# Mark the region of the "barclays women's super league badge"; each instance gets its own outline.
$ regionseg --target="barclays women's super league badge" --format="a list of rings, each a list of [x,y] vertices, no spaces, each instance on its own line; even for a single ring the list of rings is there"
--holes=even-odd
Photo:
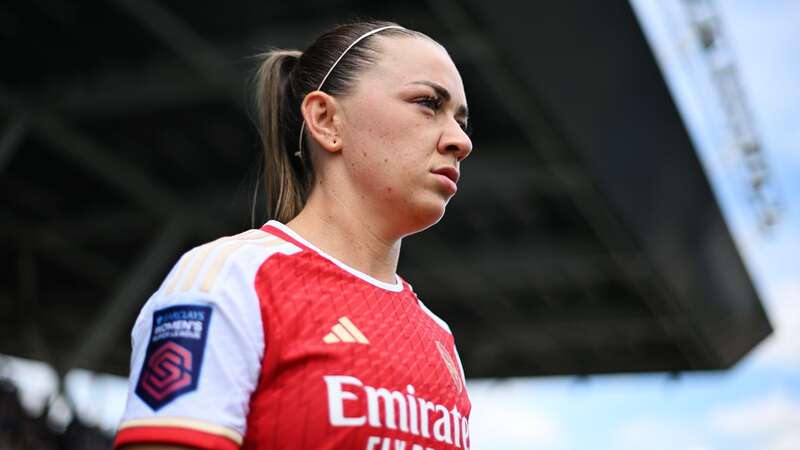
[[[135,393],[154,410],[158,410],[179,396],[193,391],[197,389],[212,311],[210,306],[188,305],[175,305],[154,312],[150,338],[144,362],[136,386]]]

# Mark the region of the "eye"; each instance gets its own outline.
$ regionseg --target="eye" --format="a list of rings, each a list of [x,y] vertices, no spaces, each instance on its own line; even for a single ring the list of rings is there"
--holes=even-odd
[[[419,104],[428,108],[434,111],[438,111],[442,105],[442,101],[439,97],[429,96],[426,96],[415,99],[415,103]]]

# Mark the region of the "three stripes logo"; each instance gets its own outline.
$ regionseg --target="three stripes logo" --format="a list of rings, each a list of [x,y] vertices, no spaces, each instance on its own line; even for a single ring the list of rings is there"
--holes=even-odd
[[[323,341],[327,344],[340,343],[338,342],[352,343],[369,344],[369,340],[364,335],[346,316],[339,318],[338,323],[333,326],[331,332],[323,337]]]

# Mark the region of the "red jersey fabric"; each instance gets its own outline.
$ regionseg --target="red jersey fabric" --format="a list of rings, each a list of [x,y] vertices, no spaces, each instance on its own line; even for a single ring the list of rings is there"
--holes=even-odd
[[[192,412],[193,396],[204,395],[204,378],[218,372],[205,366],[225,365],[226,357],[211,352],[204,357],[196,390],[178,393],[173,401],[153,400],[146,391],[131,389],[128,409],[114,446],[137,442],[166,442],[206,448],[231,448],[283,450],[313,449],[318,450],[351,449],[388,450],[468,449],[470,405],[460,361],[449,328],[420,302],[410,285],[397,276],[398,285],[385,284],[353,269],[318,250],[287,227],[271,221],[260,231],[292,247],[292,251],[270,252],[249,275],[259,314],[263,344],[256,373],[251,370],[252,388],[233,390],[235,397],[249,393],[241,427],[234,419],[216,420],[213,414]],[[208,341],[213,346],[218,317],[231,315],[212,311]],[[220,383],[234,385],[244,376],[218,377]],[[236,319],[218,319],[227,325],[225,329],[236,329]],[[207,445],[198,443],[204,432],[210,438]],[[228,348],[234,360],[241,348]],[[162,410],[165,422],[155,427]],[[218,308],[222,301],[214,301],[210,308]],[[142,406],[142,400],[160,409]],[[198,417],[203,426],[192,425]],[[231,431],[227,435],[213,427]],[[144,356],[139,366],[146,365]]]

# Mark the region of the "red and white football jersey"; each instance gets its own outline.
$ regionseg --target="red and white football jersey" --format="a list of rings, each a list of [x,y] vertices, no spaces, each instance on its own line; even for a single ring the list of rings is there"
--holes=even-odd
[[[222,238],[187,252],[144,306],[132,331],[133,349],[128,400],[114,445],[161,443],[211,449],[337,449],[390,450],[469,449],[468,419],[471,407],[461,365],[449,327],[422,304],[407,283],[397,276],[395,283],[382,282],[352,268],[325,254],[281,223],[270,221],[264,227],[231,237]]]

